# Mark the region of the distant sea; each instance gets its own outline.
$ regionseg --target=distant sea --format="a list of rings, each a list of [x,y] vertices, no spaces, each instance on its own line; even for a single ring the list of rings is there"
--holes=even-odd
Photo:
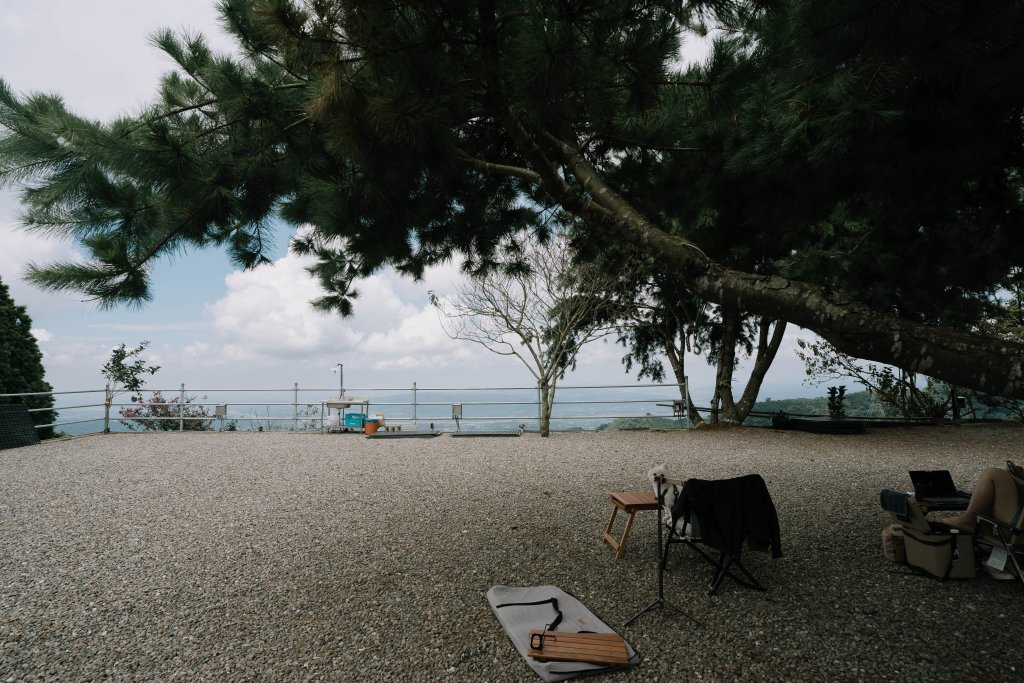
[[[371,417],[379,413],[392,424],[412,424],[413,418],[420,429],[455,430],[498,430],[515,429],[522,425],[528,430],[538,429],[537,391],[533,389],[441,390],[426,389],[416,391],[414,408],[412,390],[353,390],[346,390],[346,396],[368,398],[367,412]],[[294,419],[296,402],[294,390],[220,391],[186,390],[190,405],[202,405],[212,417],[218,404],[226,406],[224,420],[211,418],[210,429],[232,429],[246,431],[290,431],[296,423],[300,432],[320,430],[324,410],[322,402],[337,395],[337,390],[300,390],[297,398],[298,420]],[[667,419],[665,425],[685,426],[673,417],[672,404],[680,396],[675,386],[638,386],[609,388],[565,388],[557,390],[552,419],[552,430],[596,430],[616,420],[650,417]],[[89,421],[56,427],[69,436],[102,432],[102,406],[63,408],[58,404],[59,422],[85,420]],[[118,402],[127,403],[127,395],[116,398],[110,421],[111,431],[131,431],[118,414]],[[457,421],[453,418],[453,407],[461,403],[462,418]],[[179,391],[163,390],[163,396],[169,400],[179,395]],[[326,421],[338,417],[336,410],[327,410]],[[86,401],[72,399],[79,407]],[[360,412],[354,406],[345,412]]]

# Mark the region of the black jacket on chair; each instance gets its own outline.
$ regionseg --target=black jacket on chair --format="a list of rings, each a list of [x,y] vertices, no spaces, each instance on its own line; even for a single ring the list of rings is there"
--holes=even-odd
[[[760,548],[771,547],[772,557],[777,558],[782,556],[780,532],[777,513],[763,478],[757,473],[734,478],[721,480],[688,479],[674,504],[672,512],[673,524],[680,518],[688,520],[695,514],[699,524],[700,539],[704,544],[738,558],[744,542],[749,537],[753,546]]]

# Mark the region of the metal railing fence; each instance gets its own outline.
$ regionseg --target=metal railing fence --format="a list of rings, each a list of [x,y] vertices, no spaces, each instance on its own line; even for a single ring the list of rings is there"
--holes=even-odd
[[[233,431],[239,423],[248,424],[250,431],[321,431],[334,427],[327,401],[336,396],[336,390],[319,387],[303,389],[295,382],[291,388],[191,389],[182,384],[173,389],[145,389],[151,397],[158,392],[165,400],[116,400],[128,394],[104,389],[71,391],[0,394],[0,400],[49,395],[55,398],[55,406],[32,409],[28,412],[57,411],[59,416],[81,419],[62,419],[36,426],[57,428],[92,423],[132,425],[135,429],[147,429],[146,424],[177,423],[159,430],[182,431],[204,428]],[[490,424],[523,427],[541,423],[541,387],[419,387],[415,381],[411,387],[369,388],[349,389],[345,395],[369,397],[361,412],[370,417],[383,412],[389,425],[428,425],[432,428],[462,428],[462,424]],[[613,385],[559,385],[552,406],[552,430],[567,424],[637,418],[670,418],[681,427],[689,427],[687,406],[679,398],[686,395],[685,385],[660,383]],[[58,397],[100,393],[102,402],[59,405]],[[246,395],[261,399],[274,398],[286,393],[289,400],[243,400]],[[125,416],[124,409],[138,409],[140,414]],[[80,434],[101,433],[101,428]],[[225,400],[210,400],[218,395]],[[604,410],[615,405],[619,410]],[[345,427],[342,418],[337,426]]]

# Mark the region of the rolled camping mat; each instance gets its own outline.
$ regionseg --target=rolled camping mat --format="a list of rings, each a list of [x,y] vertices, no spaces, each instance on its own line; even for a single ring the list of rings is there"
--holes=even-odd
[[[555,630],[564,633],[582,632],[617,633],[586,608],[578,599],[554,586],[516,587],[495,585],[487,593],[487,599],[496,617],[517,650],[531,668],[545,681],[564,681],[578,676],[620,670],[625,667],[574,662],[556,661],[542,662],[528,656],[530,630],[544,629],[556,619],[560,610],[562,617]],[[629,666],[635,665],[640,659],[627,641],[626,648],[629,658]],[[552,598],[557,599],[558,611],[548,601]]]

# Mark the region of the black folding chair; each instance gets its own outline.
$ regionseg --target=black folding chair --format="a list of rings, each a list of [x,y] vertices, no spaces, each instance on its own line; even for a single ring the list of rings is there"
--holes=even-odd
[[[669,534],[663,550],[662,567],[667,565],[669,548],[672,544],[683,543],[714,567],[709,594],[716,595],[726,575],[743,586],[756,590],[766,590],[742,563],[742,552],[744,544],[757,549],[770,549],[774,558],[782,557],[778,517],[764,481],[760,475],[752,474],[730,479],[718,480],[688,479],[673,506]],[[701,546],[705,546],[718,555],[707,551]]]

